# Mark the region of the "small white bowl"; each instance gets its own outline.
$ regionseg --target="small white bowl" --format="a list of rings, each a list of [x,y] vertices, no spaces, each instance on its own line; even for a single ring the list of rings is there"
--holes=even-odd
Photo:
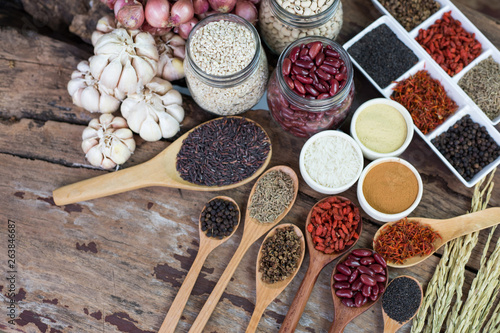
[[[368,101],[359,106],[353,115],[350,128],[351,135],[359,145],[365,157],[370,160],[387,157],[395,157],[401,155],[409,145],[413,137],[414,131],[414,124],[411,116],[407,109],[399,103],[390,99],[384,98],[377,98]],[[355,128],[357,119],[363,110],[370,106],[379,104],[384,104],[395,108],[403,117],[406,123],[407,133],[406,138],[402,145],[395,151],[387,153],[380,153],[372,150],[363,145],[363,144],[358,137]]]
[[[329,130],[320,132],[309,138],[302,148],[299,159],[299,166],[302,177],[309,186],[316,191],[325,194],[337,194],[348,190],[358,179],[362,171],[364,161],[361,149],[355,140],[347,134],[337,130]],[[344,185],[339,187],[327,187],[318,183],[311,178],[305,167],[305,153],[311,144],[322,137],[338,137],[348,142],[355,150],[359,161],[358,170],[354,178]],[[331,147],[328,153],[335,154],[336,152],[335,147]]]
[[[421,200],[423,192],[423,184],[419,172],[408,162],[400,158],[390,157],[375,160],[367,165],[361,174],[357,188],[357,197],[360,205],[366,214],[379,221],[384,222],[388,222],[397,221],[407,216],[417,207]],[[408,167],[414,174],[417,180],[418,186],[418,191],[416,199],[410,207],[404,211],[396,214],[389,214],[383,213],[371,207],[365,198],[363,191],[363,182],[368,172],[374,167],[385,162],[398,162]]]

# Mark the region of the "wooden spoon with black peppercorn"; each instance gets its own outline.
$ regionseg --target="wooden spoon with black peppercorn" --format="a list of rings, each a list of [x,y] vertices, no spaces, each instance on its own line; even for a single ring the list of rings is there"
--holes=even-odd
[[[276,227],[268,233],[266,237],[262,243],[258,254],[256,268],[256,302],[254,311],[246,331],[248,333],[255,332],[261,317],[264,311],[267,307],[288,285],[291,282],[298,272],[303,260],[305,252],[305,242],[303,233],[296,225],[290,224],[283,224]],[[263,274],[260,270],[260,264],[263,254],[263,249],[264,245],[269,238],[275,235],[278,230],[281,229],[290,228],[291,226],[299,238],[300,244],[300,255],[297,261],[295,269],[284,280],[271,283],[263,282]]]
[[[199,222],[199,228],[200,244],[198,253],[183,283],[170,307],[168,312],[160,328],[159,333],[173,333],[183,312],[185,306],[200,272],[208,255],[217,247],[228,240],[235,232],[238,228],[241,216],[240,210],[236,202],[231,198],[223,196],[217,196],[209,201],[204,207],[200,215]],[[236,225],[225,227],[228,230],[222,230],[219,228],[215,235],[212,231],[214,228],[207,230],[205,222],[207,213],[213,212],[216,208],[212,209],[212,203],[217,204],[218,201],[227,202],[229,207],[234,209],[226,208],[222,215],[232,215],[235,211]],[[220,231],[225,234],[220,235]],[[212,236],[206,234],[209,232]]]

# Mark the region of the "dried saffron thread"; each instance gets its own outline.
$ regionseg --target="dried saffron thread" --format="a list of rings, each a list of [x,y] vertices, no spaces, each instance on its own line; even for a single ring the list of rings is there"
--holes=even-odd
[[[413,221],[409,221],[405,218],[384,228],[381,232],[375,243],[375,250],[380,254],[388,261],[399,264],[403,264],[406,259],[416,256],[422,256],[431,254],[434,249],[433,242],[438,238],[442,237],[430,227]]]
[[[458,109],[457,104],[449,98],[444,88],[438,80],[432,79],[429,73],[425,70],[421,70],[403,81],[399,82],[390,98],[405,106],[410,113],[415,124],[423,134],[427,134],[441,124]]]

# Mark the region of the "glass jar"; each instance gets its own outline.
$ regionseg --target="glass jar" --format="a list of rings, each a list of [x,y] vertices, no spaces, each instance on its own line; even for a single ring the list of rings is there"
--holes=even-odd
[[[340,45],[329,39],[315,36],[300,39],[289,45],[282,53],[279,58],[277,66],[271,76],[267,90],[267,102],[273,118],[283,129],[299,137],[309,137],[320,131],[330,129],[337,129],[343,122],[349,114],[354,95],[353,68],[348,54]],[[293,49],[303,44],[313,43],[317,41],[323,42],[323,46],[331,45],[332,50],[338,52],[340,59],[344,62],[345,70],[345,83],[333,96],[323,99],[311,99],[301,96],[291,89],[285,81],[283,74],[283,60],[288,57]]]
[[[230,14],[219,14],[209,16],[202,20],[192,29],[186,42],[186,54],[184,65],[187,86],[194,100],[201,108],[218,115],[234,115],[242,113],[250,109],[259,102],[265,91],[268,78],[268,67],[266,54],[263,50],[259,36],[254,26],[244,19],[236,15]],[[192,41],[194,36],[198,30],[211,22],[228,21],[236,23],[248,29],[250,32],[255,42],[255,53],[252,59],[248,65],[242,69],[230,75],[219,76],[207,73],[200,68],[193,59]],[[225,50],[220,50],[222,54]]]
[[[333,39],[337,37],[341,29],[343,22],[343,12],[341,0],[309,0],[295,1],[295,6],[291,7],[294,2],[291,0],[262,0],[261,6],[259,10],[259,19],[258,24],[264,41],[274,53],[279,54],[291,43],[300,38],[311,36],[321,36]],[[317,14],[306,16],[302,4],[310,4],[314,1],[316,7],[323,6]],[[300,7],[297,3],[301,3]]]

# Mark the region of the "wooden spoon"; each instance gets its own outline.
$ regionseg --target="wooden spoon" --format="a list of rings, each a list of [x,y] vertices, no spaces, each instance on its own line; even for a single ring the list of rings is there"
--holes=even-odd
[[[442,246],[451,240],[470,233],[494,226],[500,222],[500,207],[496,207],[494,208],[489,208],[481,211],[463,215],[456,217],[442,220],[438,219],[432,219],[416,217],[414,218],[408,218],[408,221],[418,222],[424,225],[430,226],[434,231],[438,232],[441,238],[438,237],[433,243],[434,250],[430,254],[423,256],[417,256],[406,259],[404,263],[400,264],[388,261],[387,264],[392,267],[399,268],[409,267],[417,264],[423,261],[429,257]],[[375,249],[375,244],[381,232],[396,222],[388,222],[378,230],[374,237],[373,246]]]
[[[245,224],[242,238],[239,246],[213,290],[193,324],[189,332],[194,333],[198,333],[202,331],[209,319],[239,263],[250,246],[263,235],[275,226],[280,221],[285,217],[292,207],[297,196],[299,182],[296,173],[290,167],[284,166],[275,166],[264,173],[261,177],[270,172],[275,170],[279,170],[288,174],[293,179],[294,192],[294,196],[289,206],[282,214],[278,216],[274,222],[268,223],[261,223],[255,219],[250,217],[250,213],[248,208],[245,215]],[[251,206],[251,201],[256,187],[254,183],[249,199],[247,207]]]
[[[176,169],[176,158],[184,140],[189,134],[197,128],[217,119],[206,122],[192,129],[177,139],[159,154],[147,162],[115,172],[110,173],[61,187],[52,192],[54,201],[57,205],[63,205],[102,197],[127,191],[150,186],[161,186],[182,189],[201,191],[214,191],[230,189],[243,185],[253,180],[261,174],[266,168],[271,158],[272,152],[271,148],[266,159],[261,167],[251,176],[239,182],[233,184],[222,186],[206,186],[194,184],[186,181],[182,179]],[[254,122],[258,126],[267,134],[261,126]],[[244,118],[249,121],[253,121],[247,118]]]
[[[280,333],[287,332],[293,332],[298,324],[306,305],[315,284],[320,273],[325,266],[353,247],[357,242],[357,240],[349,247],[340,252],[330,254],[326,254],[320,251],[315,249],[310,232],[305,231],[306,240],[310,258],[310,263],[302,282],[297,292],[281,327],[279,331]],[[310,224],[311,216],[314,209],[317,205],[329,199],[331,197],[327,197],[316,203],[309,212],[306,222],[305,229]],[[359,222],[357,232],[360,236],[362,229],[362,221]],[[336,196],[344,200],[350,200],[344,197]]]
[[[249,324],[246,331],[248,333],[255,332],[262,315],[264,311],[267,307],[288,285],[291,282],[298,272],[303,260],[305,252],[305,243],[302,231],[296,226],[292,224],[283,224],[276,227],[270,232],[267,235],[260,247],[257,259],[256,270],[256,305]],[[258,271],[262,255],[262,248],[267,238],[271,237],[276,233],[278,229],[286,228],[288,227],[293,227],[300,239],[301,251],[301,255],[299,260],[297,263],[297,267],[293,273],[284,280],[271,284],[262,281],[262,273]]]
[[[347,307],[341,302],[341,298],[338,297],[335,292],[335,288],[333,286],[335,282],[334,276],[337,272],[337,266],[341,263],[343,263],[349,254],[349,252],[340,259],[332,273],[331,280],[331,285],[332,295],[334,306],[334,320],[330,326],[329,333],[340,333],[344,331],[345,326],[355,318],[370,308],[374,304],[382,298],[383,292],[378,294],[379,296],[376,301],[368,300],[365,304],[358,308],[356,307]],[[386,276],[385,286],[384,291],[387,286],[388,278],[388,271],[387,267],[385,268]]]
[[[418,280],[410,276],[402,275],[404,276],[399,276],[391,281],[387,287],[388,289],[390,285],[395,280],[403,277],[411,279],[415,281],[419,287],[420,289],[421,296],[419,306],[418,308],[412,316],[407,320],[401,323],[395,320],[394,320],[388,316],[383,307],[382,308],[384,323],[384,333],[394,333],[400,328],[408,322],[413,319],[419,310],[423,299],[423,293],[422,288]]]
[[[202,230],[201,214],[200,212],[199,225],[200,246],[196,257],[193,263],[168,312],[160,328],[159,333],[170,333],[174,332],[193,288],[200,272],[208,255],[217,247],[228,240],[236,231],[240,223],[241,213],[237,203],[231,198],[223,196],[217,196],[209,201],[220,199],[232,202],[236,207],[238,214],[238,223],[233,229],[231,234],[221,239],[207,236]],[[205,210],[206,205],[205,205],[201,212]]]

